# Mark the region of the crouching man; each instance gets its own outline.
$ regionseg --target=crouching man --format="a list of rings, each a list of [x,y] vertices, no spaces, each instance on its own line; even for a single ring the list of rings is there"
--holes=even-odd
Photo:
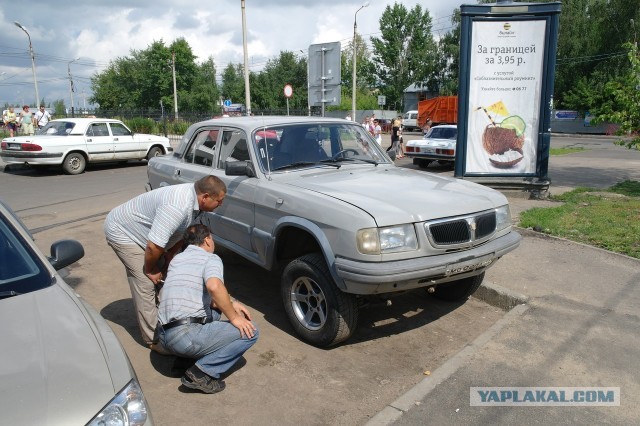
[[[251,321],[251,316],[247,308],[239,302],[232,300],[224,284],[222,260],[214,253],[214,244],[210,231],[205,225],[197,224],[188,227],[184,234],[185,251],[172,258],[160,297],[158,312],[158,330],[160,342],[165,349],[176,355],[197,360],[195,364],[187,370],[181,380],[184,386],[207,393],[215,393],[225,389],[225,383],[220,376],[231,368],[258,339],[258,330]],[[221,313],[225,315],[228,321],[221,321]]]

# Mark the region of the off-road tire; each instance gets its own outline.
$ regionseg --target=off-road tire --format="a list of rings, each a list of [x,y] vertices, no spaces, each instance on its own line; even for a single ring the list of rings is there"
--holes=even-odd
[[[290,262],[284,269],[281,282],[281,293],[286,313],[295,331],[301,339],[315,346],[322,347],[332,346],[348,339],[353,333],[356,327],[358,319],[358,306],[355,296],[343,292],[337,288],[331,276],[323,256],[317,253],[302,256]]]
[[[83,173],[86,167],[86,160],[84,156],[80,153],[76,152],[72,152],[67,155],[63,161],[62,166],[64,173],[71,175],[75,175]]]
[[[484,272],[478,275],[442,284],[435,287],[435,292],[430,293],[432,296],[441,300],[454,302],[463,301],[469,298],[480,286],[484,278],[485,273]]]

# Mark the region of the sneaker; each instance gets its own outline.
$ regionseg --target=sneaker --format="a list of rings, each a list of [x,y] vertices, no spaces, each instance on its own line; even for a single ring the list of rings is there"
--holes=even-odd
[[[181,383],[185,386],[192,389],[199,390],[205,393],[209,394],[213,394],[221,391],[225,389],[226,385],[223,380],[215,379],[205,374],[202,378],[197,378],[192,372],[190,368],[181,379]]]

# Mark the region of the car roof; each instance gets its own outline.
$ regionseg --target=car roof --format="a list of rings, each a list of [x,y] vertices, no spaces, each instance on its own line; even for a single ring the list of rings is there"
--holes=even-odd
[[[361,125],[352,121],[341,118],[332,118],[312,116],[240,116],[238,117],[230,117],[216,118],[197,123],[199,125],[225,126],[240,127],[247,130],[254,130],[263,127],[267,127],[277,125],[302,124],[309,123],[335,123],[346,124],[351,123],[357,125]]]
[[[85,123],[83,124],[98,122],[120,122],[122,121],[116,119],[98,118],[88,118],[84,117],[80,118],[74,118],[61,118],[52,120],[49,122],[72,122],[78,124],[80,124]]]

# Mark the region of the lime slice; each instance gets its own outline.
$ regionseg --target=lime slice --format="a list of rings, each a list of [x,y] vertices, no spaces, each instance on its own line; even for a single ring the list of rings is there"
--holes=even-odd
[[[500,127],[507,128],[515,130],[517,136],[519,137],[523,135],[526,128],[526,125],[524,121],[521,117],[515,115],[506,118],[500,123]]]

